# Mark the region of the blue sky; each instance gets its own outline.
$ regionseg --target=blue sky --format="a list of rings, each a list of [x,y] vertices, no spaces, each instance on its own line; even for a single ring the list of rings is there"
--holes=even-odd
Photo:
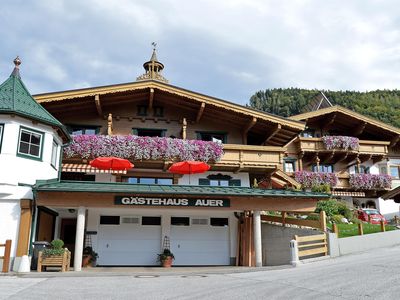
[[[151,42],[156,41],[158,45],[158,58],[165,66],[164,75],[172,84],[195,91],[239,103],[245,104],[253,93],[266,88],[295,87],[338,90],[342,89],[355,90],[394,89],[400,87],[400,18],[398,2],[394,0],[334,1],[291,0],[173,1],[151,1],[39,0],[35,1],[3,0],[0,12],[0,80],[5,80],[13,69],[12,61],[18,54],[23,61],[21,72],[24,82],[33,94],[47,92],[134,81],[143,71],[142,64],[151,57]]]

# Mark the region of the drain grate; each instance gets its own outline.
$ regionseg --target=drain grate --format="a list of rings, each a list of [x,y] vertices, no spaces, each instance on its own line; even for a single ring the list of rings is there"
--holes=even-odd
[[[160,276],[158,275],[137,275],[133,277],[137,278],[156,278]]]
[[[194,277],[201,278],[208,277],[205,275],[183,275],[180,277],[185,278],[193,278]]]

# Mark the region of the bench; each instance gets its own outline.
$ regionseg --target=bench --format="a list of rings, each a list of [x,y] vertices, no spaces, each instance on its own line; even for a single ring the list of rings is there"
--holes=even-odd
[[[59,267],[61,268],[61,272],[69,271],[70,265],[71,253],[70,251],[66,249],[62,255],[55,255],[46,257],[44,256],[43,255],[42,251],[39,251],[37,270],[37,272],[41,272],[43,267]]]

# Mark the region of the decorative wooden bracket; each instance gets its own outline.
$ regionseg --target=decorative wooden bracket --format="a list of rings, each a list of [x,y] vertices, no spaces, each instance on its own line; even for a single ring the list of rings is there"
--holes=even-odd
[[[324,122],[324,124],[321,129],[323,130],[321,131],[325,131],[329,129],[335,121],[336,117],[336,116],[335,112],[330,119],[328,121]]]
[[[248,132],[256,123],[257,122],[257,118],[253,117],[247,124],[245,128],[243,129],[242,134],[242,142],[243,144],[247,144],[247,136]]]
[[[264,145],[276,135],[281,129],[281,124],[277,124],[267,135],[263,143]]]
[[[196,119],[196,123],[198,123],[202,117],[203,115],[206,104],[205,102],[202,102],[198,112],[197,115]]]
[[[393,147],[398,143],[400,139],[400,135],[395,135],[397,136],[393,137],[390,143],[389,147]]]
[[[96,94],[95,97],[95,103],[97,112],[100,117],[104,116],[103,115],[100,99],[98,94]]]
[[[362,134],[367,124],[366,122],[363,122],[361,123],[355,128],[353,132],[354,136],[358,136]]]

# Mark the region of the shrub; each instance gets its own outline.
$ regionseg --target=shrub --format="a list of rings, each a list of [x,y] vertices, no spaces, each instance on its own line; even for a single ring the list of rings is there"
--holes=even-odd
[[[354,224],[360,224],[363,222],[361,220],[356,217],[353,217],[348,221],[351,222]]]
[[[337,214],[338,215],[333,215],[331,218],[331,220],[332,222],[337,224],[341,224],[343,223],[342,220],[344,217],[343,215]]]
[[[56,239],[51,242],[51,248],[45,249],[44,249],[42,253],[43,257],[57,256],[63,254],[65,250],[63,247],[64,246],[64,242],[63,241],[59,239]]]
[[[306,220],[312,220],[319,221],[319,215],[315,214],[311,214],[307,216]]]
[[[353,214],[349,207],[344,203],[342,202],[337,202],[338,208],[338,214],[342,215],[343,216],[347,219],[349,220],[349,219],[353,218]]]
[[[331,186],[328,184],[322,184],[320,185],[316,185],[311,188],[312,193],[313,192],[322,193],[326,193],[330,194],[331,192]]]
[[[317,206],[315,212],[318,213],[321,211],[325,211],[327,217],[331,217],[338,214],[338,204],[337,200],[333,199],[328,199],[330,200],[324,200],[318,201]]]

